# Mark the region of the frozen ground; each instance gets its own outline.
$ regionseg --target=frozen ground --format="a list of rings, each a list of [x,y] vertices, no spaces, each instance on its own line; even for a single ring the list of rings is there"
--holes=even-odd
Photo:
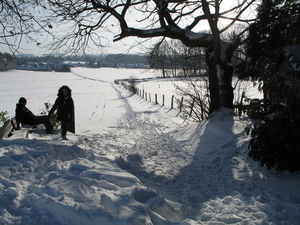
[[[126,78],[132,75],[148,77],[153,75],[139,70],[97,69],[74,68],[72,73],[55,73],[20,71],[0,72],[0,111],[8,111],[10,116],[14,116],[15,104],[22,95],[28,99],[27,107],[37,114],[43,109],[45,101],[54,103],[58,88],[63,85],[68,85],[72,88],[76,111],[76,134],[68,134],[69,141],[61,140],[58,130],[55,135],[46,135],[42,125],[26,139],[23,129],[7,139],[0,140],[0,224],[59,224],[143,225],[248,224],[269,224],[296,225],[300,224],[300,174],[277,174],[273,171],[268,171],[247,157],[249,137],[245,135],[244,129],[251,121],[233,116],[230,111],[222,110],[211,119],[202,123],[184,122],[177,110],[153,104],[129,92],[113,83],[113,79]]]

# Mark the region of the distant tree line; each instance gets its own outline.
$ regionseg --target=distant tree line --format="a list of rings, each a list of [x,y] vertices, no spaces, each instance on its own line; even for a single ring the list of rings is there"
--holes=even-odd
[[[52,63],[61,63],[65,61],[71,61],[84,62],[86,66],[91,67],[101,67],[104,65],[112,65],[116,67],[119,64],[148,64],[148,58],[146,55],[134,54],[119,54],[97,55],[85,55],[81,56],[77,55],[76,56],[48,55],[39,56],[31,55],[23,55],[13,56],[8,53],[0,53],[0,71],[5,71],[15,69],[19,66],[26,64],[29,62],[34,62],[39,63],[43,62]]]
[[[16,61],[14,57],[8,53],[1,53],[0,51],[0,71],[7,71],[9,70],[16,69],[17,66]]]
[[[194,77],[199,76],[206,75],[206,70],[205,53],[205,49],[199,47],[191,48],[184,45],[179,41],[175,40],[168,41],[164,40],[156,45],[149,54],[149,60],[150,68],[155,69],[159,69],[162,73],[162,77]]]
[[[47,55],[43,56],[25,55],[16,57],[18,62],[18,64],[22,64],[26,62],[52,62],[73,61],[80,61],[90,63],[106,62],[111,63],[147,63],[147,57],[143,55],[135,54],[131,55],[113,54],[109,54],[107,55],[89,55],[77,56],[79,55],[73,56]]]

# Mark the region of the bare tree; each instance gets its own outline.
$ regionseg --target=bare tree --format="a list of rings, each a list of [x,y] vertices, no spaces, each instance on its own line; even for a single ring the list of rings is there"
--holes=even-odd
[[[207,77],[202,76],[198,77],[186,77],[181,81],[183,81],[181,85],[175,85],[176,92],[180,95],[184,97],[184,101],[182,103],[181,108],[183,115],[184,119],[190,118],[195,121],[201,121],[207,118],[209,114],[209,105],[210,101],[209,96],[208,81]]]
[[[52,25],[46,18],[46,14],[47,12],[45,4],[36,0],[37,1],[25,0],[0,0],[0,44],[8,46],[8,47],[12,53],[22,53],[21,44],[22,46],[25,38],[27,43],[33,43],[39,46],[41,45],[41,41],[39,39],[42,35],[47,36],[51,36]]]
[[[199,76],[204,74],[203,70],[205,69],[205,55],[203,49],[197,47],[193,48],[187,47],[178,40],[172,40],[168,41],[164,40],[155,45],[149,55],[150,67],[152,68],[161,69],[163,72],[163,77],[166,77],[166,74],[170,74],[170,76],[175,77],[181,76],[179,77]]]
[[[206,59],[209,69],[210,112],[216,111],[223,107],[233,108],[233,93],[231,82],[233,72],[233,68],[231,64],[231,59],[233,52],[237,47],[241,40],[237,37],[230,41],[222,40],[220,35],[229,28],[236,22],[247,22],[251,21],[241,16],[258,0],[236,0],[234,5],[230,8],[223,10],[222,7],[233,1],[221,0],[150,0],[68,0],[38,0],[32,1],[40,7],[47,9],[45,18],[35,22],[38,24],[43,24],[47,21],[56,22],[62,24],[67,24],[64,29],[65,35],[55,39],[51,49],[55,50],[59,49],[67,52],[85,50],[89,47],[91,43],[95,46],[105,46],[107,36],[103,35],[106,32],[119,33],[114,37],[114,41],[119,41],[128,37],[135,37],[147,39],[157,37],[166,37],[179,40],[185,45],[189,47],[203,47],[207,49],[206,54]],[[206,21],[210,28],[211,33],[198,32],[201,28],[202,21]],[[226,26],[220,27],[221,21],[228,20],[229,22]],[[29,0],[21,0],[22,4],[16,7],[22,7],[24,2],[29,5]],[[50,12],[53,17],[47,17]]]
[[[238,37],[229,42],[221,39],[220,34],[230,27],[236,22],[247,22],[241,16],[256,0],[240,0],[231,8],[221,12],[221,5],[227,1],[217,0],[186,1],[178,0],[169,1],[163,0],[156,0],[150,1],[140,0],[134,1],[130,0],[124,1],[99,1],[95,0],[87,1],[75,1],[49,0],[56,17],[61,19],[61,21],[69,20],[75,22],[71,33],[62,40],[57,43],[56,48],[69,44],[75,48],[81,48],[91,41],[97,45],[101,45],[101,38],[99,30],[108,29],[107,25],[113,24],[117,24],[120,29],[120,33],[115,37],[114,41],[118,41],[131,36],[142,38],[165,37],[179,40],[185,45],[189,47],[204,47],[207,49],[206,54],[206,59],[209,69],[210,107],[210,113],[223,107],[233,108],[233,93],[231,82],[233,72],[233,68],[231,64],[231,59],[233,52],[241,41]],[[204,20],[208,21],[211,33],[198,33],[192,30],[199,30],[200,22]],[[226,19],[231,22],[224,28],[219,28],[219,19]],[[129,17],[134,15],[137,21],[131,21]]]
[[[174,51],[167,41],[161,41],[153,47],[153,48],[149,54],[148,60],[150,64],[150,68],[153,69],[158,69],[162,71],[162,77],[164,77],[164,78],[169,76],[168,71],[170,69],[175,66],[176,62],[174,63],[173,59],[174,57]]]

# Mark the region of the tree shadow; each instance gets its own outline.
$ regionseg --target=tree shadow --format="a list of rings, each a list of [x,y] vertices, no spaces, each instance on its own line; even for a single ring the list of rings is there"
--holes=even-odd
[[[237,223],[243,221],[242,217],[254,208],[258,212],[263,211],[266,215],[268,211],[267,201],[265,207],[256,208],[256,201],[253,201],[253,195],[257,195],[248,190],[253,190],[254,183],[235,177],[234,165],[238,164],[238,153],[246,149],[245,145],[239,145],[239,137],[245,135],[244,132],[236,133],[234,131],[235,124],[233,115],[226,115],[214,117],[198,126],[185,142],[180,151],[184,152],[189,146],[196,151],[185,157],[189,158],[189,163],[181,167],[173,177],[162,174],[157,174],[156,171],[147,171],[143,164],[143,157],[138,153],[126,156],[128,158],[119,158],[115,161],[121,168],[131,173],[137,177],[147,186],[155,190],[161,195],[168,199],[181,204],[181,209],[186,218],[207,221],[213,220],[216,216],[221,218],[219,222],[224,222],[222,218],[224,212],[228,213],[228,223]],[[232,209],[232,213],[227,212]]]

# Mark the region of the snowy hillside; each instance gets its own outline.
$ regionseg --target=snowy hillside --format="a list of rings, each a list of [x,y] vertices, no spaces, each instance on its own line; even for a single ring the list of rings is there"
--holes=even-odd
[[[45,102],[54,103],[58,88],[66,84],[72,89],[76,110],[76,134],[68,134],[69,141],[62,140],[58,131],[53,135],[46,135],[42,125],[25,139],[25,130],[18,131],[10,138],[0,140],[0,224],[89,225],[181,225],[212,224],[271,224],[300,225],[300,174],[278,174],[274,171],[268,171],[247,157],[249,137],[244,132],[245,127],[251,124],[250,119],[233,116],[231,112],[226,110],[219,112],[210,119],[201,123],[184,122],[177,110],[151,103],[113,83],[114,79],[127,78],[133,75],[141,78],[152,76],[149,72],[131,69],[87,69],[75,68],[72,73],[57,73],[22,71],[0,72],[0,111],[8,111],[10,115],[14,116],[15,105],[20,97],[28,98],[27,107],[37,114],[42,111]]]

